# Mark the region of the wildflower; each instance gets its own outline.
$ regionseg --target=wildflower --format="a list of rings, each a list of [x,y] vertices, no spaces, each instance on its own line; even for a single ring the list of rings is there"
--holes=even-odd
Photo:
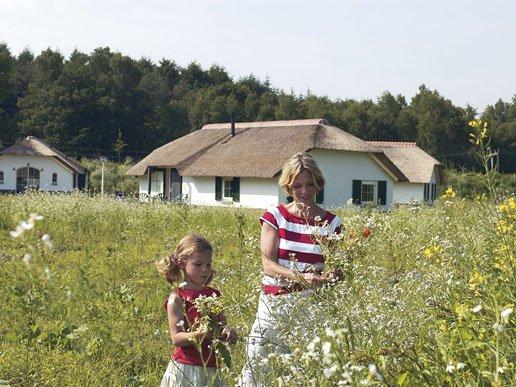
[[[477,313],[481,311],[482,310],[482,306],[481,305],[477,305],[471,309],[473,313]]]
[[[25,264],[27,268],[29,268],[32,257],[30,253],[25,253],[22,259],[22,260]]]
[[[513,310],[512,308],[506,308],[501,311],[501,318],[504,323],[507,323],[509,319],[510,314],[512,314]]]
[[[41,238],[41,239],[45,244],[48,248],[52,248],[53,244],[51,238],[49,234],[44,234]]]
[[[323,355],[324,354],[329,354],[331,351],[331,343],[329,342],[324,342],[321,348],[322,348]]]
[[[336,373],[338,369],[338,365],[334,365],[328,368],[324,368],[323,371],[323,373],[326,378],[330,378]]]
[[[453,373],[454,369],[455,371],[455,366],[451,364],[448,364],[446,368],[446,372],[451,373]]]
[[[450,185],[446,190],[444,195],[443,193],[442,197],[443,199],[447,199],[454,198],[456,195],[456,193]]]
[[[45,218],[41,215],[34,213],[30,213],[29,218],[31,220],[36,221],[40,221],[44,219]]]
[[[497,332],[500,333],[503,331],[503,327],[502,325],[498,323],[494,323],[493,325],[493,329]]]
[[[364,227],[361,232],[363,237],[366,238],[370,236],[372,232],[372,230],[370,228],[366,227]]]
[[[176,322],[176,326],[179,327],[183,327],[185,324],[184,320],[180,320],[177,324]]]
[[[51,278],[51,272],[49,268],[47,266],[44,271],[45,275],[45,278],[48,280],[52,279]]]
[[[24,231],[22,227],[18,225],[14,231],[10,231],[10,236],[15,239],[19,237],[23,234],[23,230]]]
[[[334,330],[330,328],[326,328],[325,330],[326,336],[331,337],[329,338],[333,338],[337,335],[336,334]]]
[[[458,364],[457,362],[456,368],[457,370],[461,370],[465,368],[466,364],[465,366],[465,363],[459,362]]]
[[[315,218],[314,216],[314,221],[317,223],[321,222],[321,220],[322,220],[320,216],[316,216]]]
[[[368,369],[369,373],[372,377],[374,377],[379,380],[383,379],[378,371],[377,366],[374,364],[372,363],[368,365]]]
[[[31,230],[34,226],[34,222],[30,220],[28,221],[22,221],[19,223],[20,227],[24,230]]]
[[[73,293],[69,290],[66,291],[66,296],[69,302],[70,301],[73,299]]]

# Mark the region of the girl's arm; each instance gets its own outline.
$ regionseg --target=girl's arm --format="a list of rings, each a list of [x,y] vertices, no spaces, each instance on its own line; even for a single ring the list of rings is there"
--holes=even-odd
[[[289,269],[277,263],[277,254],[279,246],[279,240],[278,231],[266,222],[263,222],[261,232],[260,246],[262,254],[262,263],[265,274],[271,277],[278,278],[282,278],[296,282],[307,282],[311,284],[319,283],[323,280],[322,277],[314,273],[296,273]]]
[[[182,308],[184,309],[180,298],[175,294],[171,294],[168,299],[167,308],[167,312],[170,334],[173,344],[178,347],[193,345],[194,342],[198,342],[207,336],[207,332],[199,330],[191,332],[185,332],[185,325],[186,323]]]

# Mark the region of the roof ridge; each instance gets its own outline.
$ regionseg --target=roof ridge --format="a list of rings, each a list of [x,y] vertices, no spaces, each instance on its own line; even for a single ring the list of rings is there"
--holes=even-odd
[[[417,146],[417,142],[394,141],[365,141],[368,143],[372,145],[381,146]]]
[[[247,128],[251,127],[255,128],[260,127],[276,127],[299,126],[324,125],[328,125],[327,119],[322,118],[317,118],[313,119],[305,119],[289,120],[267,121],[243,122],[235,122],[235,128]],[[225,123],[216,123],[208,124],[204,125],[201,129],[231,129],[231,123],[227,122]]]

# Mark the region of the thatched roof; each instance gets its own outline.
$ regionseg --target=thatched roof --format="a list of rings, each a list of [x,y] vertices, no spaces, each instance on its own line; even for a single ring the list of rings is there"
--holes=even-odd
[[[435,167],[437,169],[437,182],[442,183],[444,179],[443,176],[443,167],[441,163],[417,146],[415,142],[398,142],[376,141],[368,141],[368,144],[380,148],[389,159],[400,169],[410,182],[415,183],[429,183]]]
[[[74,160],[55,149],[51,148],[48,144],[41,140],[31,136],[29,136],[12,146],[0,151],[0,156],[5,155],[37,156],[46,156],[51,157],[68,168],[80,174],[84,174],[88,171],[83,166]]]
[[[182,176],[231,176],[268,178],[276,176],[281,170],[285,162],[295,153],[315,149],[335,150],[372,153],[384,156],[382,150],[336,127],[330,125],[323,119],[236,123],[235,137],[231,135],[230,123],[205,125],[203,128],[160,147],[130,169],[126,174],[142,176],[149,166],[156,167],[175,167]],[[391,162],[386,168],[401,181],[408,181],[402,172]]]

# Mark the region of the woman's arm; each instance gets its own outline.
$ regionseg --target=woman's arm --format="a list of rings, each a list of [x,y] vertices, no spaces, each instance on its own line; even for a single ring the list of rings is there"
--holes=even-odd
[[[296,282],[307,282],[311,284],[322,282],[323,278],[317,274],[311,273],[296,273],[289,269],[277,263],[277,254],[279,246],[279,237],[278,232],[274,227],[263,221],[261,232],[260,244],[263,268],[266,275],[276,278],[281,278]]]
[[[199,342],[208,335],[206,332],[199,330],[191,332],[185,332],[185,326],[186,322],[185,317],[182,312],[183,306],[179,297],[175,294],[171,294],[168,299],[167,308],[167,313],[171,338],[174,345],[178,347],[193,345],[194,342]]]

